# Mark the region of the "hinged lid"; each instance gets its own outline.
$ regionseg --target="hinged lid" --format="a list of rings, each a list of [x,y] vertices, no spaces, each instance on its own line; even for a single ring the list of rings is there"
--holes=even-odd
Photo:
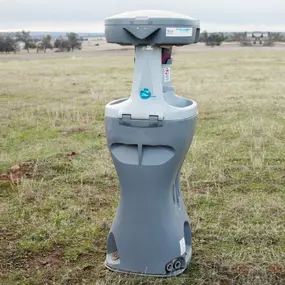
[[[185,45],[198,42],[200,33],[200,22],[193,18],[177,13],[167,11],[155,10],[142,10],[138,11],[132,11],[113,16],[105,19],[105,34],[107,42],[128,45],[160,45],[164,44],[175,45]]]
[[[185,15],[178,13],[168,11],[160,10],[140,10],[136,11],[130,11],[110,17],[105,20],[105,25],[112,25],[116,24],[123,25],[131,25],[135,24],[140,25],[182,25],[195,26],[199,26],[199,22],[195,19]]]

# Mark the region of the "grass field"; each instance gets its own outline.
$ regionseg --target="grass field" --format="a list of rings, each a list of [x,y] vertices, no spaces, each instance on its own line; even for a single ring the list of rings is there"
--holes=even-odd
[[[106,144],[104,129],[104,105],[111,100],[129,96],[132,82],[133,68],[133,57],[131,51],[123,56],[84,56],[80,54],[54,58],[39,54],[40,61],[33,56],[15,60],[12,56],[0,55],[0,80],[1,126],[0,149],[1,231],[1,284],[94,284],[98,285],[125,284],[129,285],[150,284],[209,284],[213,285],[250,284],[270,285],[285,284],[285,49],[269,48],[210,49],[201,51],[176,53],[173,69],[173,80],[177,94],[197,100],[199,107],[199,117],[195,138],[184,164],[182,175],[183,196],[192,223],[193,239],[193,259],[185,274],[173,279],[138,278],[110,273],[104,267],[106,240],[119,200],[119,189],[118,180]]]

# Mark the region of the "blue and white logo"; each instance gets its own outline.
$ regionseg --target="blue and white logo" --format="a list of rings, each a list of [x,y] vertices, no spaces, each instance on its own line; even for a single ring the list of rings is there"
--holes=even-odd
[[[143,99],[148,99],[152,97],[156,97],[151,95],[153,94],[151,92],[148,88],[144,88],[144,89],[140,91],[140,97]]]

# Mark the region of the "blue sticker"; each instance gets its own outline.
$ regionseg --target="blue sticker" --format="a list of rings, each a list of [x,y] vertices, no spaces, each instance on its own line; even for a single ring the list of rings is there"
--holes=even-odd
[[[150,97],[154,97],[156,96],[152,96],[151,92],[148,88],[144,88],[144,89],[140,91],[140,97],[143,99],[149,99]]]

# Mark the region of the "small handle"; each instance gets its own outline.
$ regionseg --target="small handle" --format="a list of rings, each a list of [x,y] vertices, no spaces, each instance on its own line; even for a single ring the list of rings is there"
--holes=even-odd
[[[132,120],[131,115],[123,115],[122,118],[119,119],[119,123],[126,126],[133,127],[147,128],[162,127],[163,125],[163,121],[158,119],[158,116],[156,116],[150,115],[148,120],[142,119],[143,120],[137,119],[133,119]]]

